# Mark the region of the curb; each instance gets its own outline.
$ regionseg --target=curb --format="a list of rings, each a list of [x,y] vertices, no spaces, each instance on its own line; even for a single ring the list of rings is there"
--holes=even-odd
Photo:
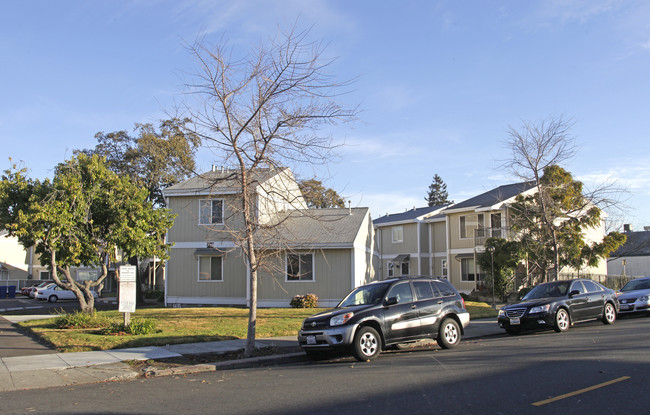
[[[166,376],[171,376],[210,372],[214,372],[218,370],[227,370],[238,369],[261,366],[269,364],[282,363],[305,360],[306,356],[303,351],[302,352],[290,353],[241,359],[219,362],[176,367],[165,369],[160,369],[152,367],[147,367],[143,369],[141,375],[146,378]]]

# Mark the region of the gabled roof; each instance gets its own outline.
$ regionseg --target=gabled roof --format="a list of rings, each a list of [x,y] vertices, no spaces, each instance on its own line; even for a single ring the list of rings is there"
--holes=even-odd
[[[498,208],[500,204],[514,197],[535,187],[535,182],[521,182],[523,183],[518,183],[500,186],[496,188],[466,200],[457,204],[446,210],[448,213],[459,211],[472,209],[475,210],[485,208]]]
[[[201,174],[177,184],[168,187],[163,190],[164,197],[171,196],[194,194],[231,194],[240,192],[239,177],[239,170],[235,169],[214,169],[214,170]],[[264,168],[251,171],[251,180],[261,184],[280,173],[291,174],[287,169],[277,169]]]
[[[444,209],[453,205],[451,204],[443,204],[445,205],[440,205],[428,207],[415,208],[401,213],[389,214],[372,221],[374,225],[383,225],[391,223],[398,223],[411,222],[424,219],[435,215]]]
[[[640,231],[636,232],[625,232],[627,239],[624,245],[620,247],[610,255],[610,258],[636,256],[650,256],[650,231]]]
[[[365,219],[369,216],[369,208],[330,208],[326,209],[304,209],[281,212],[279,220],[283,224],[275,229],[281,232],[281,239],[289,242],[291,248],[305,248],[352,247],[360,231]],[[263,244],[263,236],[260,235],[261,239]]]

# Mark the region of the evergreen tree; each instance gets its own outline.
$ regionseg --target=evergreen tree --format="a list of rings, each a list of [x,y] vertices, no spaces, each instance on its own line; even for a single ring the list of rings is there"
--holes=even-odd
[[[435,174],[432,182],[429,187],[427,196],[425,199],[427,202],[429,207],[452,203],[448,198],[447,186],[439,175]]]

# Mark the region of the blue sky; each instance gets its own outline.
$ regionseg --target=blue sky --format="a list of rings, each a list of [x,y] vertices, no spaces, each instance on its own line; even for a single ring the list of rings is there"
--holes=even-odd
[[[459,201],[513,180],[500,165],[510,154],[504,144],[509,126],[518,128],[524,119],[535,122],[550,117],[564,116],[576,122],[571,131],[578,144],[577,156],[563,166],[590,187],[607,179],[627,188],[625,215],[617,223],[632,223],[637,231],[650,224],[650,3],[646,1],[587,0],[499,1],[207,1],[28,1],[3,2],[0,17],[0,117],[1,169],[9,167],[9,157],[29,168],[33,178],[51,177],[52,167],[71,156],[74,149],[94,147],[94,133],[133,129],[134,123],[156,122],[165,117],[182,91],[183,74],[197,69],[182,43],[194,41],[200,34],[215,42],[225,35],[235,46],[248,49],[276,32],[278,25],[287,26],[298,19],[302,27],[312,26],[311,39],[328,42],[327,55],[339,57],[332,69],[340,80],[358,78],[348,94],[342,98],[347,105],[360,105],[360,121],[331,129],[336,140],[347,143],[326,170],[291,165],[303,179],[315,174],[357,206],[369,206],[374,218],[425,204],[424,197],[434,174],[439,174],[447,184],[450,198]],[[203,171],[220,162],[201,150],[198,161]]]

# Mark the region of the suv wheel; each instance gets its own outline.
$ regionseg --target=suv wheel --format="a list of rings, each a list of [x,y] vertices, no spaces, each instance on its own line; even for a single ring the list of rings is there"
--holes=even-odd
[[[448,349],[456,347],[459,344],[461,336],[460,329],[457,322],[451,318],[447,318],[442,321],[440,326],[437,341],[440,346],[445,349]]]
[[[360,328],[354,336],[353,352],[356,359],[363,362],[372,360],[378,356],[381,350],[381,339],[378,333],[374,328],[367,326]]]

